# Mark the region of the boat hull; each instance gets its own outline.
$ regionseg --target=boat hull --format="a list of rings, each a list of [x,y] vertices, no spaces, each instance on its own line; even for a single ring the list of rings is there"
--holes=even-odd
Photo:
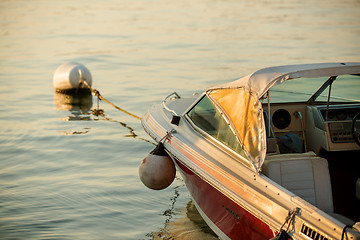
[[[275,234],[269,227],[269,226],[254,216],[218,190],[202,179],[185,166],[175,158],[174,159],[182,175],[186,185],[193,199],[195,205],[204,219],[217,235],[224,239],[245,239],[260,240],[273,238]]]

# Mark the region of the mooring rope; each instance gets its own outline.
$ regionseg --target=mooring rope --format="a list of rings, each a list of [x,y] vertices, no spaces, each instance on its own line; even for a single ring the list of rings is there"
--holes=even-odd
[[[142,140],[151,144],[156,145],[156,144],[144,138],[139,137],[134,131],[134,129],[129,126],[125,123],[114,120],[109,119],[111,118],[106,117],[103,110],[99,108],[99,100],[102,100],[106,102],[117,109],[137,119],[141,120],[141,118],[140,117],[125,110],[117,106],[106,99],[102,96],[98,90],[92,88],[86,81],[80,80],[80,85],[83,84],[92,92],[97,96],[97,109],[92,109],[92,114],[98,117],[103,117],[105,120],[119,123],[124,127],[128,129],[130,133],[130,135],[126,135],[125,137],[131,137]],[[173,132],[173,130],[165,136],[170,136]]]
[[[91,88],[91,87],[86,81],[82,81],[81,79],[80,84],[82,83],[83,84],[91,90],[98,98],[98,99],[102,100],[106,102],[115,108],[131,116],[140,120],[142,119],[140,117],[133,114],[117,106],[106,99],[102,96],[98,90]]]
[[[95,110],[95,108],[92,113],[94,115],[98,117],[100,117],[107,121],[111,122],[118,123],[123,127],[127,129],[129,129],[128,130],[130,134],[126,135],[122,135],[125,137],[129,137],[138,139],[149,143],[156,146],[156,144],[147,139],[140,137],[136,134],[134,129],[127,124],[123,122],[116,120],[114,120],[106,116],[105,115],[102,109]]]

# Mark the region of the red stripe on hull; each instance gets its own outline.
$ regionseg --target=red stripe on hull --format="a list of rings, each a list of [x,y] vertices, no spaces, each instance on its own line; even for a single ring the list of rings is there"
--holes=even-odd
[[[216,226],[231,239],[261,240],[273,238],[274,234],[269,226],[251,214],[205,181],[199,177],[177,160],[176,161],[185,179],[184,180],[189,191],[193,198],[201,209]]]

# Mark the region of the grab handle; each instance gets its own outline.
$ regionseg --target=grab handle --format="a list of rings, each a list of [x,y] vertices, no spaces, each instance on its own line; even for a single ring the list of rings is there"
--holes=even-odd
[[[166,100],[172,96],[174,95],[175,97],[175,99],[179,99],[181,98],[176,92],[172,92],[172,93],[165,97],[162,102],[164,109],[172,113],[176,116],[179,116],[175,111],[171,109],[166,106]]]

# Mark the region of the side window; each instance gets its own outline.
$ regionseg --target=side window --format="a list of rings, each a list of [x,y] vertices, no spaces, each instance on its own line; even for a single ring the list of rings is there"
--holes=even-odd
[[[246,156],[237,139],[230,127],[222,115],[207,96],[205,96],[189,111],[188,115],[194,124],[203,130],[210,135],[226,145],[243,156],[246,157]]]

